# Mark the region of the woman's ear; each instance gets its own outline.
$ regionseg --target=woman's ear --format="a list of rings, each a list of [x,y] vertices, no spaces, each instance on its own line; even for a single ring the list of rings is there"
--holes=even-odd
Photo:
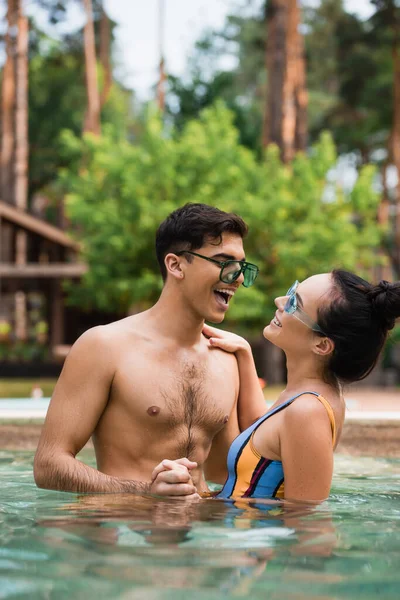
[[[176,279],[184,279],[184,270],[182,269],[181,258],[175,254],[170,253],[165,256],[164,262],[167,272],[167,274]]]
[[[330,355],[334,351],[334,347],[335,347],[334,343],[330,338],[326,337],[320,337],[315,343],[313,349],[313,351],[317,354],[321,356],[326,356]]]

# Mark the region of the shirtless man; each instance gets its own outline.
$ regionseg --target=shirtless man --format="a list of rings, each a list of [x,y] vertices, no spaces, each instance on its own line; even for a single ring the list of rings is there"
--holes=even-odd
[[[77,492],[121,492],[189,495],[206,490],[203,469],[209,479],[223,483],[226,472],[226,456],[230,443],[239,432],[237,405],[239,386],[237,363],[233,354],[211,348],[202,334],[204,322],[222,323],[233,295],[242,283],[247,287],[255,281],[258,268],[244,261],[243,239],[248,229],[242,218],[203,204],[188,204],[172,213],[159,227],[156,239],[156,251],[164,285],[159,301],[148,310],[113,323],[88,330],[79,338],[70,351],[52,397],[34,461],[34,476],[38,487]],[[152,482],[152,470],[166,456],[173,460],[183,456],[181,472],[165,470]],[[92,435],[98,469],[86,465],[75,457]]]

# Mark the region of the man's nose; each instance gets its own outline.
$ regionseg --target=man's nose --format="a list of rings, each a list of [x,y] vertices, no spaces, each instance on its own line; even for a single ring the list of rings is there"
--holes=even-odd
[[[239,276],[236,281],[238,282],[238,285],[242,285],[244,281],[244,274],[242,270]]]

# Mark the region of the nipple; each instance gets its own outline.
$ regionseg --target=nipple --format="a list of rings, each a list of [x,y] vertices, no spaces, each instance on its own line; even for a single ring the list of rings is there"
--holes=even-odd
[[[155,416],[159,414],[160,410],[160,407],[156,406],[152,406],[147,409],[147,413],[151,416]]]
[[[224,418],[224,424],[226,424],[228,422],[229,418],[229,417],[227,414]]]

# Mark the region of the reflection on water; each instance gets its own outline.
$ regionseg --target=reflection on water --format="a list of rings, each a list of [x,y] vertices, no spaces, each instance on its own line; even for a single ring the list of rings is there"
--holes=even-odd
[[[331,500],[315,509],[300,506],[285,510],[277,504],[221,501],[211,499],[193,503],[128,495],[80,495],[38,490],[32,481],[32,453],[0,452],[0,598],[34,598],[159,599],[215,599],[242,597],[297,600],[308,599],[330,600],[375,598],[379,595],[386,600],[399,597],[400,542],[398,532],[400,513],[400,461],[358,459],[338,457]]]

